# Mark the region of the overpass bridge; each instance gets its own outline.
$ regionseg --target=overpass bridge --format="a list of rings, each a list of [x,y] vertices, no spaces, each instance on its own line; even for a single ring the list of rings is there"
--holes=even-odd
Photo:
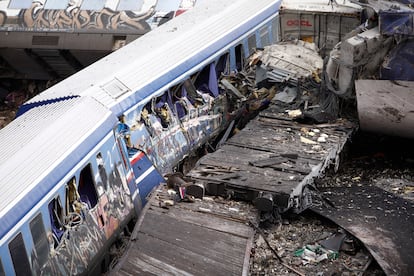
[[[164,22],[181,13],[195,4],[195,0],[140,0],[136,1],[124,0],[0,0],[0,85],[2,79],[61,80],[102,58],[111,52],[134,40]]]

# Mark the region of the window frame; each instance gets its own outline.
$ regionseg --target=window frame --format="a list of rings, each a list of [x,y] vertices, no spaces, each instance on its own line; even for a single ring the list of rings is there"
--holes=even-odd
[[[45,226],[42,213],[39,212],[29,223],[29,227],[33,242],[34,249],[37,255],[37,260],[38,258],[39,262],[40,267],[44,265],[47,261],[49,257],[49,249],[50,249]],[[41,227],[40,235],[36,234],[35,236],[34,233],[34,227]]]
[[[28,255],[27,254],[26,247],[22,232],[18,232],[14,237],[13,239],[8,242],[8,249],[10,254],[11,260],[13,267],[16,276],[22,275],[23,276],[27,275],[31,275],[31,267]]]

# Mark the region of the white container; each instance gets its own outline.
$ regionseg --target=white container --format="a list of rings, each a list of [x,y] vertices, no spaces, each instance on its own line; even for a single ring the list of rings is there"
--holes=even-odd
[[[286,0],[282,2],[280,10],[280,32],[282,40],[299,39],[309,42],[314,42],[322,52],[322,56],[328,54],[338,42],[342,40],[344,36],[361,24],[360,19],[360,15],[362,8],[358,5],[353,4],[348,1],[335,1],[339,4],[330,4],[329,0],[310,1]]]

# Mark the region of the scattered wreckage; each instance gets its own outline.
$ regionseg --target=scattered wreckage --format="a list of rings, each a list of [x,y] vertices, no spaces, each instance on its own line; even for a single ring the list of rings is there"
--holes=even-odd
[[[238,73],[245,78],[241,83],[248,83],[246,76],[253,76],[254,83],[250,83],[250,87],[257,87],[253,95],[260,93],[267,96],[267,108],[263,109],[236,134],[228,140],[215,152],[202,157],[194,168],[186,175],[194,181],[202,183],[210,194],[233,197],[254,202],[260,211],[272,211],[285,212],[289,210],[299,213],[311,206],[312,180],[332,165],[339,166],[339,156],[343,147],[357,126],[349,120],[337,119],[338,105],[336,97],[326,93],[322,88],[321,74],[323,67],[323,60],[318,54],[314,44],[301,41],[276,43],[258,51],[250,58],[246,72]],[[248,102],[247,110],[252,111],[252,102]],[[262,96],[260,103],[266,102]]]
[[[359,1],[355,0],[347,1],[304,1],[289,0],[282,3],[280,14],[281,39],[286,40],[294,38],[314,43],[319,48],[319,52],[326,61],[324,73],[325,83],[329,91],[337,95],[342,99],[351,99],[356,100],[360,128],[365,131],[383,134],[410,138],[414,137],[412,129],[414,112],[414,97],[411,92],[414,78],[413,71],[413,53],[414,17],[413,2],[409,0],[391,1]]]
[[[408,1],[391,2],[387,1],[365,1],[364,3],[356,2],[364,7],[369,19],[349,34],[347,38],[338,43],[330,53],[326,68],[329,90],[343,98],[356,98],[360,126],[362,130],[389,135],[414,138],[414,134],[412,126],[414,122],[414,102],[413,87],[414,75],[412,70],[414,57],[413,48],[414,42],[413,38],[414,34],[413,24],[414,18],[414,10]]]
[[[323,68],[322,58],[318,54],[315,45],[300,40],[272,45],[256,51],[250,58],[242,71],[221,78],[220,86],[236,99],[237,111],[242,106],[245,113],[223,136],[215,151],[205,155],[185,174],[175,173],[168,175],[167,184],[159,187],[153,194],[133,234],[133,241],[124,257],[114,269],[113,274],[163,270],[185,273],[217,274],[232,273],[247,275],[246,269],[253,244],[253,233],[260,230],[258,225],[280,213],[292,211],[300,213],[312,206],[313,194],[316,190],[312,181],[331,166],[339,166],[339,156],[343,146],[357,127],[350,121],[337,118],[337,99],[321,92],[323,87],[320,76]],[[226,201],[221,211],[215,209],[218,205],[208,205],[212,198],[253,202],[260,213],[247,219],[241,209],[247,203],[231,207],[233,201]],[[217,255],[226,252],[229,248],[217,245],[229,239],[233,240],[232,253],[228,252],[226,260],[218,262]],[[206,243],[205,236],[211,237],[216,242],[207,250],[198,248]],[[235,233],[233,226],[237,222],[246,234]],[[293,267],[281,260],[281,264],[290,271],[296,271]],[[167,224],[174,225],[168,233],[161,233]],[[167,248],[161,255],[153,246]],[[179,204],[175,202],[195,202],[193,206]],[[172,258],[171,253],[180,250],[179,256]],[[189,260],[196,267],[185,265],[185,260]],[[201,224],[199,216],[209,218]],[[182,241],[182,233],[187,233]],[[188,245],[188,240],[192,241],[193,245]]]
[[[359,127],[365,130],[394,135],[412,137],[413,116],[412,73],[407,68],[412,62],[413,10],[397,5],[376,6],[385,1],[372,3],[368,0],[362,4],[367,19],[363,25],[345,32],[339,28],[335,38],[339,43],[324,44],[322,50],[317,47],[329,40],[329,35],[322,36],[320,30],[314,32],[318,33],[317,38],[309,32],[300,33],[297,38],[304,39],[286,41],[259,49],[251,56],[245,69],[235,74],[222,78],[219,85],[234,99],[234,110],[245,110],[241,120],[231,123],[213,152],[202,157],[181,179],[176,177],[170,188],[176,189],[173,199],[193,201],[193,197],[204,198],[205,194],[245,200],[253,202],[265,220],[281,213],[290,212],[300,213],[310,208],[342,226],[364,243],[386,274],[406,274],[410,271],[413,253],[410,247],[401,249],[403,242],[411,238],[412,223],[401,235],[396,235],[396,220],[410,221],[413,206],[371,188],[366,190],[360,187],[352,194],[346,194],[342,191],[332,191],[331,210],[322,204],[327,202],[314,183],[315,178],[321,177],[328,168],[338,169],[341,153],[348,140]],[[356,193],[361,203],[370,203],[371,194],[378,194],[376,209],[369,207],[374,214],[367,214],[359,209],[358,225],[348,218],[355,215],[354,210],[357,206],[344,203],[344,199],[352,200]],[[336,242],[334,250],[322,252],[320,256],[313,254],[319,249],[312,247],[304,247],[294,252],[299,256],[317,260],[333,258],[338,250]],[[300,13],[300,19],[283,17],[283,9],[280,21],[291,27],[315,27],[307,18],[309,12]],[[343,102],[356,102],[359,119],[359,123],[341,117]],[[154,225],[160,223],[156,218],[173,204],[175,200],[157,198],[158,211],[150,210]],[[354,24],[357,18],[354,13],[358,8],[351,6],[354,12],[345,18]],[[379,205],[385,201],[394,207],[383,212]],[[142,233],[150,231],[150,224],[140,223]],[[166,230],[172,224],[157,225],[154,229]],[[383,243],[378,243],[373,238],[382,232]],[[401,19],[402,25],[395,25],[391,18]],[[283,29],[282,34],[291,36],[297,34]],[[244,242],[249,242],[252,233],[244,237]],[[388,228],[387,219],[392,220],[393,228]],[[346,235],[334,236],[342,242]],[[407,54],[408,58],[401,59],[401,53]],[[338,3],[333,3],[327,7],[335,7]],[[245,223],[246,218],[236,218]],[[154,262],[153,258],[148,258],[148,263]],[[306,42],[311,39],[319,44]],[[148,250],[153,244],[147,243]],[[163,235],[172,234],[157,232]],[[393,233],[392,237],[386,233]]]
[[[269,212],[275,214],[292,211],[298,213],[310,209],[337,223],[362,242],[386,274],[406,275],[410,270],[412,250],[402,245],[410,239],[411,224],[402,234],[383,234],[396,232],[397,219],[410,221],[413,207],[408,201],[400,202],[399,198],[369,188],[359,187],[355,193],[361,197],[358,214],[354,214],[351,207],[339,203],[346,199],[352,201],[352,193],[346,188],[331,193],[333,198],[329,201],[313,182],[315,178],[322,177],[328,167],[338,169],[341,152],[348,140],[359,127],[364,131],[413,138],[413,91],[412,60],[413,10],[402,5],[367,1],[359,10],[363,18],[363,23],[343,35],[332,49],[318,49],[315,44],[300,40],[285,41],[257,50],[250,58],[245,70],[228,80],[222,80],[220,84],[243,100],[244,89],[257,89],[250,95],[261,95],[259,109],[251,98],[246,102],[248,111],[259,111],[241,126],[236,128],[237,134],[222,143],[215,152],[202,157],[187,175],[187,180],[204,187],[208,194],[251,201],[263,215],[262,219],[269,219]],[[364,201],[364,196],[370,198],[370,193],[381,195],[377,202],[390,202],[385,211],[379,205],[373,209],[371,200]],[[377,242],[372,237],[380,235],[384,242]],[[308,248],[302,248],[300,255],[310,252]],[[330,258],[326,251],[320,258]],[[285,22],[282,9],[280,22]],[[344,104],[357,109],[345,109]],[[302,25],[302,19],[298,20],[296,24]],[[358,118],[351,117],[358,112]],[[356,215],[355,222],[350,218]],[[326,207],[327,202],[334,205]],[[369,229],[369,236],[364,229]]]

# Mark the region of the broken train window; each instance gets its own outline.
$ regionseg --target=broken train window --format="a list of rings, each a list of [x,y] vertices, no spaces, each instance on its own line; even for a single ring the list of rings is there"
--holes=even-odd
[[[199,72],[194,81],[194,85],[198,92],[203,93],[202,96],[203,98],[203,94],[208,94],[213,97],[217,97],[219,95],[218,80],[215,65],[216,64],[212,63],[206,66]]]
[[[256,39],[255,34],[253,34],[248,37],[248,43],[249,55],[251,55],[255,50],[257,46],[256,45]]]
[[[78,187],[75,175],[66,183],[66,193],[65,212],[66,210],[65,224],[69,223],[73,226],[80,222],[81,218],[79,215],[82,215],[84,218],[84,214],[81,212],[86,209],[90,209],[91,207],[88,195],[79,193]]]
[[[260,36],[262,48],[263,47],[270,45],[270,36],[269,27],[267,26],[263,26],[260,30]]]
[[[162,132],[163,130],[163,127],[161,123],[161,118],[157,116],[155,112],[154,111],[153,102],[151,101],[145,105],[141,112],[141,121],[146,127],[152,138],[158,137]]]
[[[221,56],[220,57],[216,63],[216,73],[219,78],[223,75],[229,75],[230,73],[230,57],[229,53],[226,53]]]
[[[186,98],[192,105],[197,106],[204,103],[203,102],[202,98],[197,92],[197,90],[193,82],[193,80],[198,76],[198,72],[197,74],[193,75],[191,79],[187,79],[183,81],[182,86],[181,94],[182,98]]]
[[[243,46],[244,45],[240,44],[235,47],[236,48],[231,48],[230,51],[230,65],[231,71],[239,71],[243,70],[244,66],[244,59],[245,55],[244,54]]]
[[[185,80],[181,83],[171,88],[172,100],[174,108],[174,112],[178,117],[179,119],[188,118],[193,118],[197,117],[197,108],[202,108],[210,104],[219,94],[217,79],[216,68],[214,63],[212,63],[199,72],[192,75],[191,78]]]
[[[279,39],[279,34],[278,30],[279,26],[279,17],[277,16],[272,20],[271,31],[271,44],[276,43]]]
[[[31,275],[31,269],[28,257],[26,253],[25,243],[24,242],[22,233],[18,233],[18,234],[8,245],[16,276],[17,275]]]
[[[75,212],[79,213],[81,210],[79,199],[80,198],[79,194],[77,190],[76,179],[77,178],[73,177],[67,182],[66,187],[66,202],[65,206],[66,214],[70,213]]]
[[[118,134],[122,136],[124,139],[125,143],[128,148],[133,148],[130,135],[130,128],[128,124],[126,122],[126,117],[125,115],[121,115],[118,119],[119,120],[118,129]]]
[[[184,118],[188,115],[188,111],[185,104],[184,99],[188,97],[187,91],[184,87],[182,83],[181,83],[177,85],[176,85],[171,88],[172,101],[173,105],[173,111],[174,113],[180,120]]]
[[[95,187],[95,183],[93,177],[92,168],[91,164],[89,164],[83,168],[80,174],[78,192],[81,200],[87,204],[90,208],[93,208],[98,203],[98,199],[97,192]]]
[[[172,104],[172,100],[170,96],[169,91],[166,91],[165,93],[157,98],[152,100],[152,108],[155,112],[156,116],[158,117],[160,122],[163,129],[167,129],[173,122],[173,118],[171,108]]]
[[[172,93],[173,109],[174,114],[180,119],[181,119],[187,115],[187,112],[182,102],[181,101],[182,88],[181,84],[180,84],[171,88]]]
[[[65,229],[63,225],[63,210],[59,196],[57,196],[50,201],[48,205],[49,214],[51,223],[51,227],[54,240],[54,247],[56,248],[61,240],[64,233]]]
[[[45,227],[43,222],[43,218],[41,213],[40,213],[36,215],[36,216],[29,224],[32,237],[36,254],[36,259],[39,266],[40,267],[42,267],[46,262],[49,256],[49,245],[48,240],[46,234]]]
[[[101,153],[99,152],[96,156],[96,161],[97,163],[99,176],[104,190],[107,191],[109,190],[109,186],[108,175],[105,168],[104,160]],[[101,192],[98,193],[101,194]]]

